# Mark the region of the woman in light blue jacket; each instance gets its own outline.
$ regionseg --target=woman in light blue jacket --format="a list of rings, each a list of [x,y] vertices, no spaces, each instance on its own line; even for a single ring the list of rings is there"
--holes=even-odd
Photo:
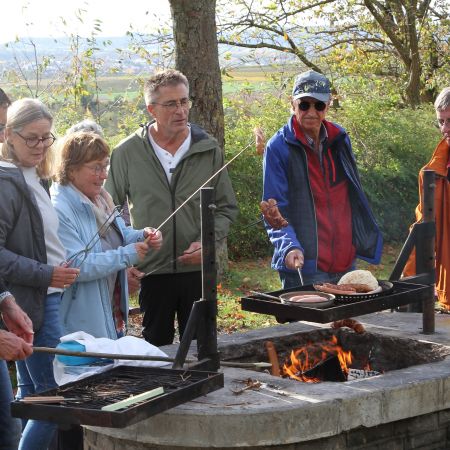
[[[76,283],[65,291],[61,302],[60,315],[64,334],[80,331],[84,331],[94,336],[115,339],[124,335],[128,316],[128,290],[126,269],[142,260],[150,248],[157,251],[162,243],[161,233],[151,228],[136,230],[127,226],[117,212],[110,196],[103,188],[103,182],[107,177],[109,165],[109,148],[103,138],[91,132],[78,132],[66,137],[60,150],[60,162],[57,173],[58,183],[52,186],[52,201],[58,214],[60,222],[58,234],[66,250],[68,266],[80,268],[80,273]]]

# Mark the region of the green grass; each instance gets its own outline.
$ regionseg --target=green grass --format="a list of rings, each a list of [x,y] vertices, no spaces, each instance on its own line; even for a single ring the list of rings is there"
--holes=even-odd
[[[280,284],[278,273],[270,268],[270,258],[265,259],[249,260],[244,260],[236,262],[230,262],[229,266],[229,270],[222,282],[218,287],[218,333],[233,333],[233,332],[266,327],[276,324],[275,318],[271,316],[246,312],[241,310],[240,303],[240,297],[250,294],[250,290],[263,292],[272,291],[280,288]]]

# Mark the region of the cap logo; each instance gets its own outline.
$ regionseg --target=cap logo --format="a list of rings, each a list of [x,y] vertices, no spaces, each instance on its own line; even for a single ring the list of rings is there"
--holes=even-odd
[[[299,84],[295,90],[295,93],[303,92],[307,93],[311,92],[312,93],[329,93],[329,90],[328,83],[318,80],[314,80],[316,81],[309,81]]]

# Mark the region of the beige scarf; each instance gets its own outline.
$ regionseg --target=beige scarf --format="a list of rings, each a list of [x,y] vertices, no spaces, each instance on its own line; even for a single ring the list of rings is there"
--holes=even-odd
[[[100,236],[103,237],[109,228],[109,227],[118,215],[117,212],[113,214],[112,213],[115,207],[111,195],[102,187],[100,194],[95,197],[94,202],[90,199],[72,184],[70,184],[73,189],[78,192],[82,199],[91,205],[95,216],[98,229],[100,232]]]

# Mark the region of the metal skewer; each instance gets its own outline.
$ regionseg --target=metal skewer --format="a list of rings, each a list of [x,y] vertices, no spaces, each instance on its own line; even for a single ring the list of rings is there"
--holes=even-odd
[[[219,169],[209,178],[195,191],[180,205],[162,222],[159,226],[154,229],[153,233],[155,233],[161,229],[186,203],[190,200],[204,187],[215,177],[229,165],[233,161],[241,154],[253,144],[252,140],[248,145],[241,150],[226,163]]]
[[[94,357],[107,359],[124,360],[156,361],[168,362],[175,362],[174,358],[159,356],[137,355],[119,354],[87,352],[70,351],[56,348],[44,347],[33,347],[33,352],[48,353],[58,355],[84,357]],[[271,367],[271,364],[266,362],[256,362],[248,363],[228,361],[220,361],[220,365],[226,367],[258,368],[267,368]],[[185,363],[194,363],[198,361],[190,359],[186,359]]]
[[[298,259],[296,259],[295,267],[297,270],[299,277],[300,281],[300,285],[303,286],[304,286],[304,283],[301,271],[300,264],[298,261]]]

